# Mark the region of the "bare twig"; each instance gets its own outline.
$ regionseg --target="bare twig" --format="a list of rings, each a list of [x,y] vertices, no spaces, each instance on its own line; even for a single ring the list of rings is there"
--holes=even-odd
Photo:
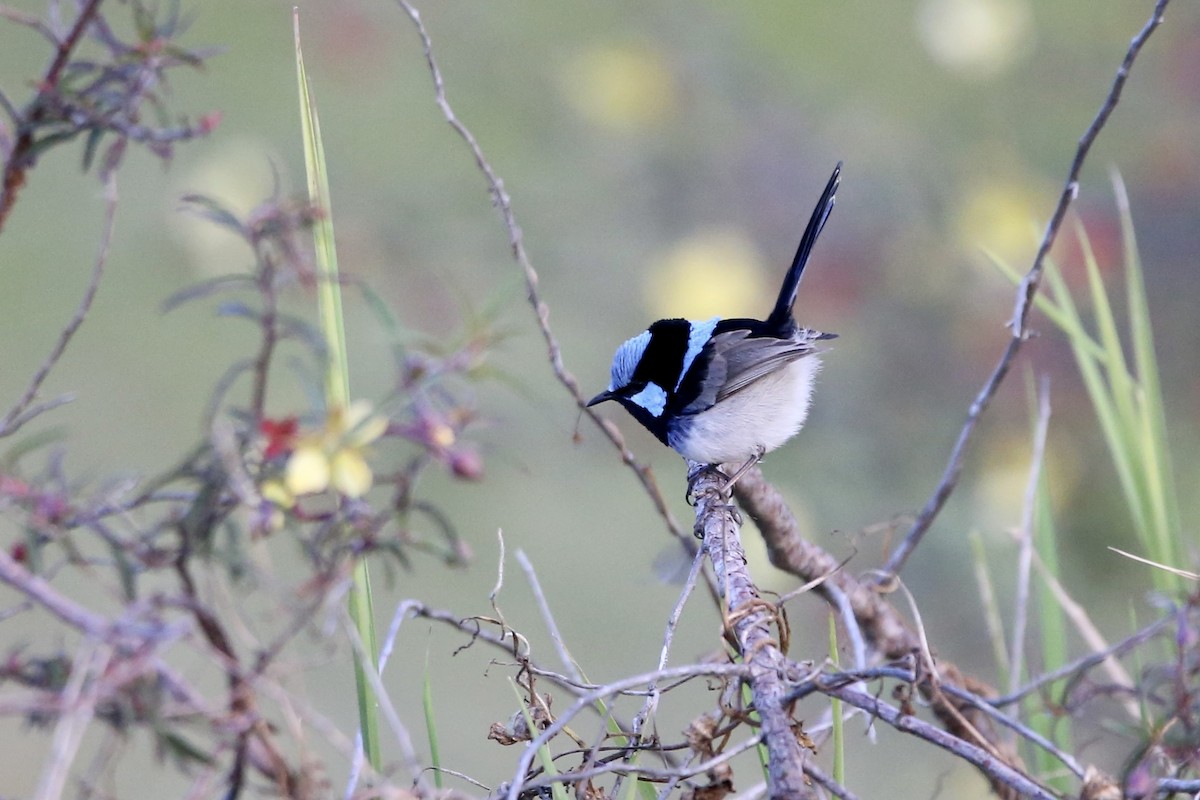
[[[421,40],[425,57],[435,90],[435,101],[449,124],[470,149],[478,168],[485,177],[489,191],[507,232],[513,257],[523,272],[529,301],[535,313],[539,329],[547,348],[549,360],[555,376],[566,389],[579,409],[595,423],[618,451],[624,463],[632,469],[671,533],[692,557],[698,547],[693,538],[682,530],[669,509],[650,468],[640,463],[629,449],[616,426],[587,407],[587,397],[581,392],[577,379],[565,368],[559,343],[549,324],[549,307],[541,298],[539,291],[539,276],[529,260],[523,241],[523,234],[516,220],[511,201],[500,178],[485,156],[475,136],[456,115],[447,99],[443,79],[432,50],[432,41],[421,19],[419,11],[406,0],[396,0],[411,19]]]
[[[1157,781],[1157,794],[1163,796],[1168,796],[1176,794],[1186,794],[1193,795],[1200,794],[1200,779],[1178,779],[1162,778]]]
[[[1092,620],[1086,609],[1072,597],[1061,584],[1055,575],[1051,574],[1040,557],[1035,552],[1032,564],[1063,611],[1072,622],[1083,639],[1095,652],[1104,652],[1110,649],[1102,633]],[[1110,656],[1102,660],[1103,667],[1117,684],[1124,688],[1132,690],[1137,684],[1122,664],[1114,657]],[[1132,720],[1141,720],[1141,710],[1138,703],[1132,698],[1126,697],[1121,703]]]
[[[365,667],[364,671],[378,700],[384,715],[399,745],[404,764],[412,776],[416,786],[421,794],[427,794],[429,790],[422,763],[416,752],[410,733],[401,720],[389,693],[374,665],[374,654],[365,654],[364,645],[355,626],[347,614],[342,617],[342,625],[353,646],[359,654]]]
[[[1161,22],[1169,0],[1157,0],[1151,16],[1131,42],[1099,111],[1079,141],[1062,191],[1032,264],[1018,288],[1013,315],[1009,323],[1011,337],[999,361],[971,405],[940,482],[884,568],[883,574],[898,574],[942,509],[959,482],[967,448],[977,425],[1013,364],[1017,354],[1029,336],[1028,320],[1042,278],[1044,259],[1051,248],[1070,204],[1078,193],[1080,171],[1093,144],[1117,105],[1130,70],[1145,43]]]
[[[565,728],[579,713],[592,707],[598,701],[624,693],[631,689],[654,682],[704,676],[748,678],[752,669],[749,665],[737,664],[690,664],[627,677],[581,694],[571,706],[558,715],[557,719],[527,744],[520,757],[511,783],[498,788],[497,794],[511,800],[517,800],[526,785],[525,778],[539,749]]]
[[[1121,655],[1135,648],[1168,630],[1174,621],[1174,617],[1167,617],[1157,621],[1110,647],[1089,654],[1052,672],[1041,675],[1020,688],[1006,695],[990,700],[991,704],[1001,707],[1015,703],[1032,693],[1061,679],[1068,678],[1091,669],[1107,660]]]
[[[22,120],[18,126],[16,140],[0,178],[0,230],[2,230],[20,189],[25,181],[25,173],[34,160],[35,143],[33,129],[45,113],[49,98],[55,93],[63,71],[87,28],[96,17],[101,0],[85,0],[71,28],[62,39],[56,41],[56,51],[53,59],[39,82],[39,91],[31,103],[28,118]],[[47,34],[43,26],[34,26],[40,33]]]
[[[91,611],[60,593],[41,577],[30,572],[12,558],[6,548],[0,548],[0,582],[7,584],[75,629],[92,638],[103,641],[111,627],[109,620],[103,616]]]
[[[765,541],[772,565],[808,581],[824,578],[813,590],[833,606],[848,604],[866,642],[887,660],[902,660],[917,652],[928,666],[917,686],[946,730],[955,735],[984,743],[1012,765],[1020,763],[1016,753],[998,739],[981,712],[960,701],[955,701],[943,689],[950,685],[971,690],[976,694],[992,694],[990,687],[960,672],[953,663],[943,660],[934,663],[920,630],[913,630],[880,592],[877,585],[860,580],[839,567],[832,555],[800,536],[795,520],[779,492],[765,480],[759,468],[748,470],[733,489],[740,505],[754,520]]]
[[[578,782],[615,773],[618,777],[638,776],[652,780],[667,781],[677,781],[693,777],[707,772],[728,762],[737,756],[757,746],[761,741],[762,737],[760,732],[733,746],[725,748],[722,752],[700,762],[686,766],[664,768],[625,763],[608,764],[557,775],[546,775],[526,781],[523,786],[523,790],[530,791],[557,783]],[[616,797],[615,792],[610,792],[607,796]]]
[[[901,659],[920,647],[919,639],[899,614],[875,588],[859,580],[842,568],[838,559],[800,534],[795,518],[781,494],[764,477],[761,469],[755,467],[745,473],[734,487],[734,494],[739,504],[754,521],[764,539],[770,561],[774,566],[813,584],[813,591],[835,606],[841,605],[839,600],[831,595],[829,587],[834,585],[844,595],[868,645],[888,659]]]
[[[100,677],[104,672],[112,656],[111,646],[101,641],[89,639],[75,654],[68,680],[61,699],[63,711],[55,727],[51,747],[36,795],[37,800],[58,800],[65,790],[68,774],[86,730],[94,715],[103,687]]]
[[[939,747],[972,764],[989,777],[994,786],[1009,787],[1013,793],[1009,797],[1034,798],[1038,800],[1057,800],[1056,796],[1036,783],[1025,774],[984,749],[909,714],[871,695],[843,686],[822,688],[822,691],[885,721],[900,731],[914,735]]]
[[[42,385],[52,370],[60,360],[73,337],[83,323],[97,294],[107,260],[115,227],[115,216],[118,200],[115,174],[110,173],[107,177],[105,191],[105,214],[100,246],[96,256],[88,285],[74,314],[60,333],[57,342],[30,381],[23,394],[0,421],[0,438],[10,435],[39,413],[60,404],[53,401],[37,406],[33,404]]]
[[[583,678],[576,663],[570,655],[533,567],[523,550],[517,549],[516,558],[526,576],[542,616],[565,672],[578,682],[582,682]]]
[[[667,622],[657,668],[661,669],[665,668],[673,640],[674,633],[686,602],[691,594],[703,565],[703,550],[699,550],[694,559],[688,575],[675,606]],[[657,703],[659,695],[656,690],[656,683],[648,686],[649,692],[646,702],[641,710],[634,719],[631,729],[635,736],[639,736],[643,725]]]
[[[832,776],[827,774],[816,765],[812,763],[805,763],[805,773],[832,795],[840,800],[859,800],[856,795],[834,780]]]
[[[694,588],[704,563],[704,551],[701,547],[694,558],[688,575],[675,606],[667,622],[657,668],[661,670],[666,667],[675,631],[684,607]],[[647,697],[642,707],[633,719],[629,729],[632,735],[630,739],[630,751],[622,761],[629,763],[638,747],[645,739],[642,733],[646,723],[657,707],[661,694],[655,681],[647,685]],[[610,791],[613,796],[620,796],[620,776]]]

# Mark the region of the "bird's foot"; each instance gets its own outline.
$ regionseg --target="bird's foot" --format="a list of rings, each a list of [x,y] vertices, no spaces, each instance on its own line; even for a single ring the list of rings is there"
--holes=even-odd
[[[729,478],[724,472],[720,470],[719,465],[711,464],[705,464],[690,470],[687,477],[687,486],[685,494],[685,500],[689,505],[694,506],[698,498],[695,489],[697,483],[703,477],[709,476],[727,483]]]
[[[762,458],[765,453],[765,449],[760,445],[752,456],[735,471],[733,475],[727,478],[722,490],[727,497],[731,497],[731,494],[734,484],[746,474],[751,469],[761,462]]]

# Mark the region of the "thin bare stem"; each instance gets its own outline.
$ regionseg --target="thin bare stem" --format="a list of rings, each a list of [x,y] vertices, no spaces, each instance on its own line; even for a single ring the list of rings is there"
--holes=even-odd
[[[416,752],[411,735],[401,719],[374,663],[375,654],[368,652],[355,624],[347,612],[342,621],[346,633],[361,660],[365,677],[370,684],[385,718],[388,723],[399,746],[404,763],[422,793],[427,793],[431,789],[426,784],[423,766]]]
[[[840,800],[858,800],[858,796],[834,780],[832,776],[826,773],[813,763],[806,763],[804,769],[805,773],[832,795]]]
[[[26,413],[32,410],[44,411],[59,404],[52,401],[31,409],[42,385],[61,358],[75,334],[83,323],[96,297],[109,253],[115,226],[115,217],[118,200],[115,172],[107,176],[105,191],[105,213],[100,245],[96,256],[88,285],[75,312],[61,332],[53,348],[36,372],[22,395],[0,421],[0,438],[13,434],[26,422],[37,415]]]
[[[35,798],[39,800],[59,800],[65,789],[69,772],[87,728],[95,714],[96,706],[102,690],[102,683],[99,679],[110,662],[112,651],[110,646],[100,641],[90,640],[77,650],[61,700],[63,711],[55,727],[50,750]]]
[[[640,463],[629,449],[616,426],[587,407],[587,397],[581,392],[577,379],[565,367],[559,343],[549,324],[549,307],[540,297],[538,275],[530,261],[523,242],[523,234],[516,220],[511,200],[504,187],[503,182],[485,156],[480,145],[470,130],[457,116],[447,99],[443,78],[433,53],[431,38],[421,19],[419,11],[406,0],[396,0],[412,21],[420,38],[435,91],[435,101],[446,120],[470,149],[478,169],[485,177],[489,192],[505,226],[513,257],[523,272],[528,298],[536,317],[539,330],[546,345],[549,359],[554,375],[567,391],[579,409],[595,423],[618,451],[623,462],[632,469],[671,533],[690,555],[694,556],[697,548],[696,541],[681,528],[669,509],[650,468]]]
[[[857,707],[886,722],[898,730],[918,737],[937,746],[974,765],[991,779],[993,786],[1002,785],[1018,792],[1019,796],[1044,800],[1057,800],[1056,796],[1036,783],[1022,772],[986,750],[943,730],[897,708],[873,696],[844,686],[821,689],[824,693],[838,698],[850,705]]]
[[[516,559],[524,572],[529,583],[535,599],[565,672],[575,680],[583,683],[583,677],[578,667],[568,651],[533,567],[523,550],[518,549],[516,553]]]
[[[704,676],[729,677],[748,677],[751,667],[741,664],[692,664],[626,677],[582,694],[546,728],[527,744],[520,757],[511,783],[500,788],[507,800],[517,800],[526,786],[524,776],[527,775],[538,750],[564,729],[580,712],[591,707],[598,701],[618,695],[632,688],[647,685],[652,682]]]
[[[1025,697],[1059,680],[1068,678],[1091,669],[1107,660],[1121,655],[1135,648],[1168,630],[1174,621],[1174,617],[1167,617],[1152,624],[1110,647],[1089,654],[1052,672],[1041,675],[1020,688],[1006,695],[989,700],[991,704],[1000,707],[1018,702]]]
[[[940,482],[884,568],[882,575],[898,574],[942,509],[959,482],[967,449],[979,421],[987,409],[1029,335],[1028,320],[1042,278],[1044,259],[1051,248],[1070,204],[1078,193],[1080,172],[1093,144],[1117,105],[1129,73],[1138,55],[1148,39],[1161,22],[1169,0],[1157,0],[1152,14],[1138,34],[1134,36],[1099,111],[1079,141],[1062,191],[1032,264],[1017,290],[1014,311],[1009,324],[1011,337],[997,364],[971,405]]]
[[[19,190],[25,182],[26,172],[35,160],[35,144],[33,129],[41,120],[45,113],[47,100],[56,91],[60,79],[74,50],[78,45],[88,27],[97,17],[99,6],[102,0],[84,0],[71,28],[61,40],[56,41],[56,51],[51,63],[38,83],[39,90],[29,107],[29,112],[19,123],[15,143],[0,177],[0,230],[2,230],[12,208]]]

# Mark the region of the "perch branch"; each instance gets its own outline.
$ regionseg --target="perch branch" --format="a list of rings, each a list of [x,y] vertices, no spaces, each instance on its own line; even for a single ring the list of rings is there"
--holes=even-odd
[[[749,684],[768,755],[767,763],[769,795],[773,798],[799,798],[805,800],[816,796],[804,777],[805,754],[797,734],[802,732],[790,713],[792,702],[788,700],[789,673],[796,669],[785,656],[786,645],[772,636],[771,622],[779,623],[778,608],[763,601],[748,572],[737,520],[723,490],[725,478],[714,472],[701,470],[692,490],[696,498],[696,530],[703,533],[704,547],[710,558],[725,602],[723,613],[727,628],[735,640],[739,654],[750,670]],[[689,462],[689,474],[703,466]]]

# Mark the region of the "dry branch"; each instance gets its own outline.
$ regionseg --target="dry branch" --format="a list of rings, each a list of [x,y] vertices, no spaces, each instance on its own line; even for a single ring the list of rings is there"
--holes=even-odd
[[[1157,0],[1153,11],[1144,26],[1131,41],[1121,65],[1097,114],[1079,141],[1060,196],[1031,266],[1017,289],[1014,311],[1009,324],[1011,336],[1004,351],[989,377],[972,403],[939,483],[896,550],[891,555],[883,571],[883,577],[898,574],[936,518],[955,489],[961,476],[966,450],[980,419],[991,403],[1021,348],[1030,335],[1029,318],[1042,277],[1044,261],[1055,240],[1069,206],[1078,193],[1080,172],[1093,144],[1117,105],[1130,70],[1146,41],[1162,21],[1169,0]]]
[[[740,538],[740,527],[727,495],[722,492],[726,478],[713,471],[701,471],[693,486],[696,503],[696,531],[703,534],[704,545],[713,565],[724,602],[723,613],[727,629],[736,643],[739,656],[750,668],[749,684],[768,754],[768,785],[771,798],[816,798],[804,776],[805,751],[801,744],[801,726],[791,718],[791,702],[787,699],[791,681],[799,669],[786,658],[785,626],[775,605],[763,600],[749,573]],[[771,634],[773,623],[780,634],[778,639]],[[689,464],[694,471],[702,465]]]

